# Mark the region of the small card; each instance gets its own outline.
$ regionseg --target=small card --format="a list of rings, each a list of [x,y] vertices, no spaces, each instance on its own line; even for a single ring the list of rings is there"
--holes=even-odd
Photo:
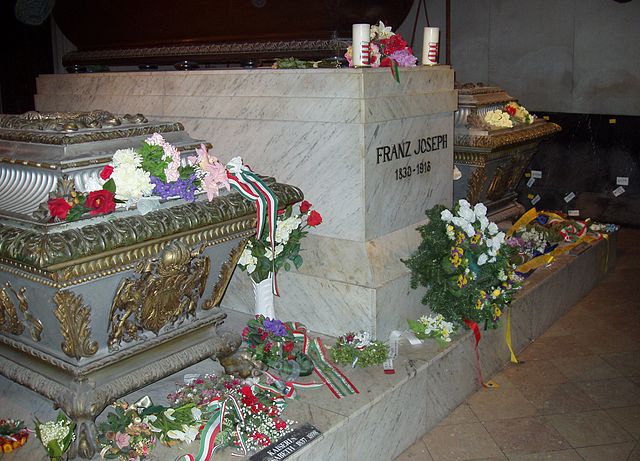
[[[535,179],[542,179],[542,171],[538,170],[531,170],[531,177]]]
[[[568,216],[577,217],[581,216],[579,210],[573,209],[569,210],[568,211]]]
[[[623,186],[628,186],[629,184],[629,178],[627,177],[616,177],[616,185]]]
[[[395,374],[394,364],[393,363],[393,359],[389,358],[383,363],[383,370],[385,374]]]
[[[532,177],[526,182],[527,187],[531,188],[535,182],[536,180],[537,179]]]
[[[575,193],[571,192],[565,196],[564,199],[565,202],[568,203],[576,197]]]
[[[535,195],[531,200],[531,204],[534,205],[538,203],[541,199],[540,195]]]
[[[616,198],[617,197],[621,195],[625,192],[625,189],[621,186],[620,186],[613,190],[613,194]]]

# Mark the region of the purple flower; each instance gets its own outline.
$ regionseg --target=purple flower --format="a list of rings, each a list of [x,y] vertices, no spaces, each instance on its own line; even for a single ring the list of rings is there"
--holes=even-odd
[[[151,176],[150,180],[154,187],[151,194],[160,196],[162,200],[167,200],[168,198],[177,196],[189,202],[195,201],[195,193],[197,190],[197,184],[194,183],[197,179],[195,175],[191,175],[188,179],[178,179],[177,181],[169,182],[164,182],[155,176]]]
[[[411,67],[416,66],[417,58],[411,54],[407,47],[403,50],[395,51],[388,56],[395,61],[399,67]]]
[[[271,320],[268,318],[266,318],[263,325],[266,331],[270,332],[275,336],[287,336],[287,331],[283,323],[279,320],[275,319]]]

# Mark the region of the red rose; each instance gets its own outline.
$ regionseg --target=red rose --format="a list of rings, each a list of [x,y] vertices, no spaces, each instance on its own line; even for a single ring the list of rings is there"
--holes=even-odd
[[[308,201],[304,200],[300,205],[300,212],[302,213],[306,213],[310,210],[312,206]]]
[[[68,214],[68,213],[72,206],[63,198],[56,198],[48,200],[48,206],[50,213],[52,217],[56,217],[62,220],[65,220]]]
[[[383,51],[385,55],[389,55],[396,51],[404,50],[407,46],[407,43],[400,35],[396,34],[386,39],[381,40],[380,42],[383,47]]]
[[[90,209],[90,215],[106,214],[115,211],[114,193],[103,189],[90,192],[87,197],[85,203],[85,207]]]
[[[266,333],[265,331],[260,337],[261,340],[263,341],[267,339],[268,335],[267,331]]]
[[[278,430],[282,430],[286,428],[287,426],[286,422],[280,419],[277,419],[275,422],[275,428]]]
[[[242,337],[245,338],[248,336],[249,332],[249,328],[247,327],[245,327],[242,332]]]
[[[273,344],[271,343],[266,343],[264,347],[264,351],[269,353],[272,348]]]
[[[380,67],[392,67],[393,63],[392,59],[391,59],[388,57],[384,57],[381,61]]]
[[[505,108],[505,110],[510,116],[514,116],[516,112],[516,108],[514,106],[510,105],[506,105]]]
[[[114,167],[110,165],[106,165],[102,170],[99,175],[102,179],[106,181],[110,178],[112,173],[113,173]]]
[[[294,343],[290,341],[289,342],[285,342],[283,345],[283,348],[284,352],[288,353],[292,351],[294,347]]]
[[[322,217],[317,211],[313,210],[309,213],[307,220],[308,225],[313,227],[317,226],[322,223]]]
[[[280,209],[278,210],[277,211],[277,215],[279,216],[283,215],[286,211],[286,209]]]

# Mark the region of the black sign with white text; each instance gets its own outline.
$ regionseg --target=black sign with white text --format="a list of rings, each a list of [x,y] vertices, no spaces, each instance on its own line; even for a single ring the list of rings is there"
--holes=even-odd
[[[251,461],[279,461],[287,458],[320,436],[321,432],[311,424],[307,423],[290,432],[259,452],[253,455],[248,459]]]

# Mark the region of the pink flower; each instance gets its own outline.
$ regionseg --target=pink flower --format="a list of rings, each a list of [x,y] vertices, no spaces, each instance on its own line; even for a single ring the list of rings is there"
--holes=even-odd
[[[230,191],[230,186],[228,180],[225,166],[220,163],[215,156],[209,154],[205,145],[201,144],[200,148],[196,148],[197,158],[191,157],[188,159],[192,162],[197,162],[202,170],[206,173],[203,180],[204,187],[207,192],[208,201],[210,201],[219,194],[219,189],[223,187]]]
[[[115,441],[118,448],[122,449],[125,447],[129,446],[130,437],[131,436],[125,433],[117,432],[115,436]]]
[[[150,138],[147,138],[145,142],[150,145],[156,145],[161,146],[166,143],[162,135],[158,133],[154,133]]]

